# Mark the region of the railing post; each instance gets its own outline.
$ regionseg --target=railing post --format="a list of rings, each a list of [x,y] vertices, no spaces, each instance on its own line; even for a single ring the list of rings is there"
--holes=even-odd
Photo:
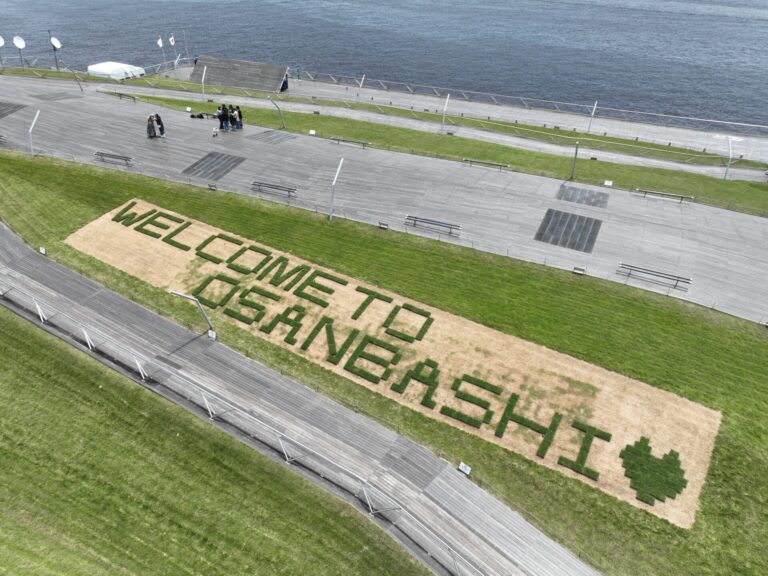
[[[85,326],[81,324],[81,327],[86,343],[90,350],[94,350],[95,347],[86,330]]]
[[[147,375],[138,359],[134,354],[133,358],[136,365],[138,369],[142,381],[146,381],[147,377]]]
[[[204,403],[209,415],[209,419],[213,421],[215,416],[214,412],[213,412],[207,399],[203,391],[201,389],[201,395],[203,399]]]
[[[47,317],[42,310],[40,306],[35,298],[33,298],[33,302],[35,306],[41,322],[43,324],[45,324],[48,318]]]

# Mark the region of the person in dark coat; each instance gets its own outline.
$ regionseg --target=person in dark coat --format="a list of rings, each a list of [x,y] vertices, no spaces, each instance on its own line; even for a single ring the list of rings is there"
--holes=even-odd
[[[157,128],[159,132],[159,136],[164,139],[165,130],[163,122],[159,114],[155,114],[154,117]]]
[[[147,137],[150,138],[154,138],[156,137],[156,133],[154,121],[154,117],[155,116],[151,115],[147,117]]]
[[[233,105],[230,104],[228,110],[229,119],[231,128],[232,130],[236,130],[237,128],[237,120],[235,112]]]
[[[241,110],[239,106],[236,106],[235,111],[236,109],[237,120],[237,124],[239,129],[242,129],[243,127],[242,114]]]

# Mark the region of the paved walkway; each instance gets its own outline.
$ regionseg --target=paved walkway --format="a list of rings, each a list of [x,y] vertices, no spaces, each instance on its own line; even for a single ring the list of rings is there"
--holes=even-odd
[[[400,540],[425,553],[420,555],[434,570],[467,576],[598,576],[592,568],[552,541],[518,515],[425,448],[218,343],[184,329],[27,248],[0,223],[0,304],[22,313],[35,322],[45,319],[48,327],[81,349],[88,345],[99,360],[129,369],[150,388],[213,413],[219,423],[226,423],[294,461],[293,465],[318,475],[334,487],[354,496]]]
[[[724,132],[712,132],[618,120],[596,116],[591,124],[590,133],[597,136],[602,135],[665,144],[698,150],[705,149],[728,156],[728,134]],[[289,94],[296,96],[315,96],[321,98],[343,99],[385,105],[391,102],[394,106],[442,112],[446,99],[422,94],[412,94],[369,88],[358,89],[353,87],[303,80],[291,80]],[[453,94],[449,102],[448,113],[515,122],[535,126],[558,126],[567,130],[576,130],[586,132],[589,126],[589,117],[571,113],[513,107],[465,101],[459,98],[459,94]],[[730,135],[732,139],[732,151],[734,159],[742,155],[747,159],[768,161],[768,138],[764,136]]]
[[[144,130],[146,116],[157,109],[151,105],[122,100],[89,90],[82,94],[74,84],[0,76],[0,85],[6,101],[28,105],[0,119],[0,132],[7,136],[6,146],[24,149],[28,146],[28,128],[36,109],[42,110],[34,134],[36,150],[91,164],[96,150],[132,155],[137,161],[131,171],[204,186],[214,182],[219,188],[250,195],[252,179],[298,187],[298,198],[290,202],[313,211],[328,212],[331,182],[341,157],[346,159],[335,192],[335,214],[371,224],[386,222],[393,229],[417,233],[495,253],[566,269],[585,268],[588,274],[673,296],[758,322],[768,322],[768,219],[705,206],[642,196],[608,188],[578,185],[577,202],[565,200],[558,180],[397,153],[337,144],[327,140],[246,126],[244,131],[211,138],[212,121],[190,119],[188,114],[166,110],[162,113],[169,131],[166,140],[147,140]],[[211,152],[245,158],[233,171],[215,174],[215,181],[184,174],[184,170]],[[616,274],[619,262],[693,278],[686,291],[669,283]],[[463,225],[461,238],[404,226],[406,213]],[[566,247],[574,233],[577,217],[588,226],[601,222],[592,252],[583,252]],[[534,240],[549,211],[552,228],[542,232],[556,244]],[[551,210],[567,214],[564,218],[551,219]],[[119,164],[98,163],[118,169],[127,169]],[[588,202],[588,197],[603,198],[603,203]],[[272,201],[285,201],[281,197],[263,195]]]
[[[598,161],[675,170],[704,175],[717,178],[764,182],[768,179],[762,170],[732,166],[726,171],[725,166],[707,165],[672,161],[593,149],[581,146],[579,156],[583,158],[593,158]],[[331,116],[371,122],[433,133],[439,133],[441,129],[440,123],[369,111],[296,102],[281,102],[280,106],[283,111],[310,113],[316,112]],[[522,149],[569,157],[573,157],[574,147],[528,138],[519,137],[471,127],[450,125],[445,129],[451,131],[455,136],[499,144]],[[127,94],[177,98],[187,100],[206,101],[208,97],[195,93],[181,93],[177,91],[150,88],[141,86],[121,86],[119,91]],[[226,96],[226,102],[235,105],[245,105],[257,108],[274,109],[273,104],[263,99],[231,96]],[[108,93],[116,91],[114,85],[104,85],[98,89]],[[219,100],[225,97],[217,96]]]

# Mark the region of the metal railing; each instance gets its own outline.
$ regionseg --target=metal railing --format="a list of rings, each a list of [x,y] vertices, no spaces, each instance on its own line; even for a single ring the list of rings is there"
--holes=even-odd
[[[154,360],[66,312],[47,302],[45,297],[32,294],[4,280],[0,280],[0,298],[36,316],[42,324],[54,327],[92,351],[137,374],[145,385],[161,386],[206,412],[210,420],[225,423],[279,453],[288,465],[298,464],[358,499],[370,515],[385,520],[398,529],[400,533],[427,553],[429,557],[455,576],[488,576],[494,573],[478,558],[468,558],[410,512],[400,501],[340,462],[342,454],[323,454],[305,442],[293,437],[204,385],[194,381],[188,376]],[[162,383],[152,377],[161,371],[164,375]]]
[[[359,78],[354,76],[307,71],[299,68],[293,68],[289,70],[289,78],[341,85],[370,88],[416,95],[426,95],[444,98],[449,94],[467,101],[575,114],[580,116],[610,119],[700,130],[716,130],[741,134],[768,135],[768,126],[764,125],[640,111],[575,103],[544,99],[515,96],[386,80],[370,79],[363,76]]]

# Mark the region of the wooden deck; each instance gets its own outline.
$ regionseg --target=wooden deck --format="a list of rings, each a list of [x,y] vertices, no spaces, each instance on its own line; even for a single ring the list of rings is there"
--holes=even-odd
[[[425,448],[230,349],[183,328],[32,251],[0,223],[0,303],[40,324],[37,305],[47,319],[46,328],[81,348],[90,340],[95,347],[94,356],[111,366],[118,365],[151,389],[160,390],[217,415],[217,421],[234,427],[293,460],[292,465],[323,478],[329,485],[354,497],[395,535],[438,573],[497,576],[595,576],[596,572],[568,551],[553,542],[526,521]],[[142,382],[137,362],[148,379]]]

